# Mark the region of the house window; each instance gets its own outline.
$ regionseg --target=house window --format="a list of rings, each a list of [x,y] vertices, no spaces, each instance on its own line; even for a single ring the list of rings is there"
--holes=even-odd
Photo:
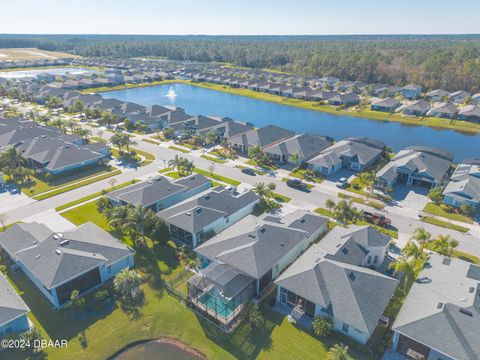
[[[111,266],[107,266],[107,273],[111,273]]]
[[[343,323],[342,327],[342,331],[346,333],[350,332],[349,331],[349,326],[350,325]]]
[[[367,264],[371,264],[372,257],[370,255],[369,257],[368,255]]]
[[[376,264],[378,261],[378,257],[376,254],[374,257],[374,263]]]

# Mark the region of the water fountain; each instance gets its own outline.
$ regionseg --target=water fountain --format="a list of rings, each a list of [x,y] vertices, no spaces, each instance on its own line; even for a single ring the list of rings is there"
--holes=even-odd
[[[175,92],[175,91],[172,86],[171,86],[166,95],[166,97],[170,98],[174,98],[178,95]]]

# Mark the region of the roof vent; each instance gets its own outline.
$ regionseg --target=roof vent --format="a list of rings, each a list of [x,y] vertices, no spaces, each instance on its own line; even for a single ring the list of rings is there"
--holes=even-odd
[[[251,234],[247,235],[251,238],[255,238],[254,239],[256,238],[255,234]]]
[[[207,194],[204,198],[205,200],[209,200],[210,198],[209,194],[208,196]]]
[[[68,239],[60,241],[60,246],[65,246],[69,244],[69,240]]]
[[[202,208],[198,208],[196,209],[195,210],[196,213],[201,213],[202,212]]]
[[[473,315],[471,311],[463,308],[460,308],[459,312],[460,310],[460,314],[461,313],[468,316],[472,317]]]
[[[260,231],[261,233],[265,233],[266,229],[267,228],[261,228]]]
[[[349,277],[351,281],[355,281],[356,279],[356,277],[354,273],[352,272],[347,276]]]
[[[147,181],[148,184],[153,184],[153,182],[151,181]]]
[[[470,287],[469,289],[469,293],[473,293],[475,289],[474,287]]]
[[[186,217],[187,216],[191,216],[193,214],[190,212],[185,212]]]
[[[282,242],[281,244],[280,242],[280,246],[283,247],[286,245]]]
[[[441,302],[440,301],[437,305],[437,309],[441,309],[442,308],[444,304]]]
[[[451,261],[452,260],[448,257],[445,257],[442,262],[444,265],[450,265]]]
[[[62,253],[62,251],[58,249],[55,251],[57,255],[61,255]]]
[[[41,258],[41,255],[38,255],[34,258],[39,259]]]
[[[301,219],[300,222],[300,223],[304,224],[302,223],[305,223],[305,219]]]
[[[53,237],[54,240],[58,240],[59,238],[60,237],[56,234],[54,234]]]
[[[349,253],[348,249],[344,247],[341,251],[342,251],[343,254],[347,255]]]

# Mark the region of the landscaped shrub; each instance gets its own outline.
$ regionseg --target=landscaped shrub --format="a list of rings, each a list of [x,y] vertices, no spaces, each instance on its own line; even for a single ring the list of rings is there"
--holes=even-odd
[[[313,321],[312,324],[312,329],[315,335],[319,336],[323,336],[325,337],[330,335],[332,331],[332,323],[330,319],[324,317],[316,316]]]

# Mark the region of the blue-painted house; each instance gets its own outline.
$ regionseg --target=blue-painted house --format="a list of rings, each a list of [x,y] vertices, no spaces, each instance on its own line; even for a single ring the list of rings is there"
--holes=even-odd
[[[0,271],[0,338],[12,333],[19,333],[27,331],[30,327],[27,315],[30,310],[2,273]]]
[[[130,268],[134,266],[134,251],[108,233],[91,222],[88,222],[71,231],[63,233],[55,233],[44,224],[34,223],[25,223],[13,225],[0,235],[0,246],[17,268],[21,270],[50,302],[54,308],[60,308],[69,302],[72,291],[77,289],[82,295],[110,280],[124,268]]]

